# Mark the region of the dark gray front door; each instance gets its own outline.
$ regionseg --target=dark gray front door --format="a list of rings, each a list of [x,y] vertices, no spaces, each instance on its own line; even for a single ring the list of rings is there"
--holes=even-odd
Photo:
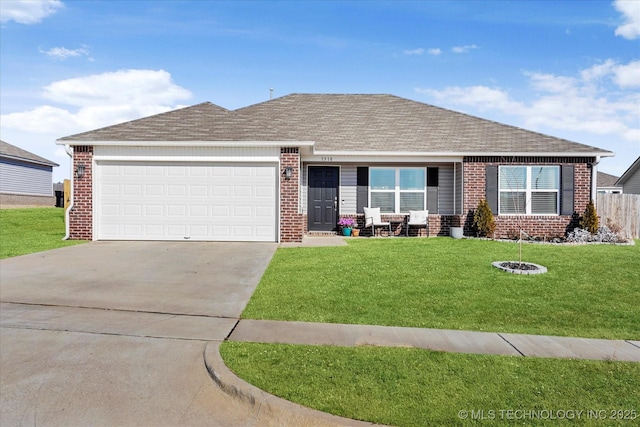
[[[338,199],[339,171],[339,167],[309,167],[308,188],[308,227],[309,231],[335,231],[337,227],[337,207]]]

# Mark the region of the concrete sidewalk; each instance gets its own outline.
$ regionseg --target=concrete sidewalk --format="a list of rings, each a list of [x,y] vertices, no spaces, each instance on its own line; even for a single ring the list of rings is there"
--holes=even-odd
[[[640,362],[640,341],[611,340],[599,339],[468,331],[376,326],[369,325],[335,324],[242,319],[238,323],[228,338],[232,341],[345,346],[377,346],[410,347],[449,352],[541,357],[622,361]]]

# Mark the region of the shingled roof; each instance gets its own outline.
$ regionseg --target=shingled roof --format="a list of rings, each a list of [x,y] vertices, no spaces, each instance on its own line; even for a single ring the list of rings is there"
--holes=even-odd
[[[598,187],[612,187],[616,186],[616,182],[618,181],[619,177],[599,171],[597,173],[597,183]]]
[[[50,166],[59,166],[58,164],[32,153],[8,143],[0,140],[0,157],[4,157],[10,159],[18,160],[41,165]]]
[[[609,151],[480,118],[391,95],[315,94],[293,94],[236,110],[228,110],[210,103],[206,103],[63,138],[59,142],[138,141],[313,141],[315,152],[392,152],[456,154],[509,153],[571,153],[589,155],[613,155]]]

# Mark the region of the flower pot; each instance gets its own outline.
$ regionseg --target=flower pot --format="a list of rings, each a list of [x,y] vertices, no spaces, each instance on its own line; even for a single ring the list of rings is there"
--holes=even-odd
[[[463,236],[463,227],[450,227],[450,231],[451,237],[453,237],[455,239],[461,239]]]
[[[343,231],[343,235],[346,236],[351,236],[352,230],[351,228],[343,228],[342,231]]]
[[[353,229],[352,230],[352,236],[356,237],[360,236],[359,235],[360,230],[355,228]]]

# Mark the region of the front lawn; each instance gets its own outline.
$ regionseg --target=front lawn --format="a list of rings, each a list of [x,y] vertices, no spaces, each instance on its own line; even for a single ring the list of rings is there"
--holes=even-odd
[[[513,243],[471,239],[431,238],[385,238],[379,239],[351,239],[347,247],[295,248],[279,248],[244,313],[243,318],[383,325],[621,339],[640,339],[640,312],[636,303],[640,300],[640,246],[583,245],[579,246],[523,245],[523,260],[547,266],[548,273],[535,276],[522,276],[505,273],[491,266],[492,261],[518,259],[518,245]]]
[[[0,259],[58,248],[83,243],[85,241],[62,241],[65,234],[64,209],[58,208],[26,208],[22,209],[0,209]]]
[[[226,365],[245,380],[268,392],[303,405],[342,416],[396,426],[546,425],[627,426],[636,425],[640,417],[640,363],[533,358],[446,353],[404,348],[360,347],[355,348],[226,342],[220,348]]]

